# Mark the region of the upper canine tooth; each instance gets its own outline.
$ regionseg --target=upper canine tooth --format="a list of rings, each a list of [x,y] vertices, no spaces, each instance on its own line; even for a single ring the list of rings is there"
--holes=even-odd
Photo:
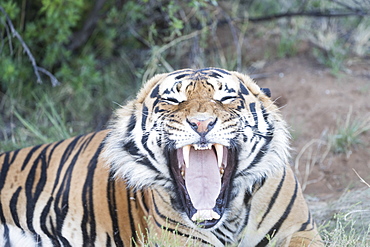
[[[222,165],[223,155],[223,145],[219,144],[214,144],[215,150],[216,150],[218,165],[218,166],[220,169]]]
[[[191,146],[189,145],[187,145],[182,148],[183,153],[183,157],[185,164],[186,168],[189,168],[189,164],[190,150]]]

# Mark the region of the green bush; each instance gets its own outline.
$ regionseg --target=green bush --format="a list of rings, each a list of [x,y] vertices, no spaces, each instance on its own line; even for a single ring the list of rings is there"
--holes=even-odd
[[[328,33],[326,28],[331,20],[324,22],[322,18],[302,18],[294,22],[292,18],[274,19],[264,22],[252,21],[258,17],[280,13],[303,11],[323,11],[327,8],[339,6],[331,1],[312,1],[264,0],[260,1],[170,0],[151,1],[151,0],[130,1],[116,0],[96,1],[78,0],[43,0],[29,1],[3,0],[0,5],[1,9],[9,16],[9,21],[2,10],[0,14],[0,130],[1,150],[55,140],[61,138],[47,127],[57,122],[66,128],[68,135],[74,135],[104,128],[112,110],[137,91],[141,84],[156,73],[165,72],[186,67],[220,66],[226,69],[246,71],[256,60],[290,56],[294,55],[301,40],[309,40],[317,46],[315,55],[319,61],[336,71],[340,70],[352,47],[364,56],[369,54],[367,30],[368,22],[362,18],[344,18],[336,22],[335,29],[330,31],[336,34],[337,43],[332,43],[329,35],[318,35]],[[254,49],[248,42],[255,39],[275,40],[275,46],[265,48],[267,57],[248,57],[249,50]],[[48,71],[59,80],[60,86],[51,87],[52,80],[48,74],[37,69],[44,84],[39,84],[34,65],[30,61],[31,54],[26,53],[24,45],[28,47],[37,65]],[[10,20],[23,40],[24,44],[13,34],[9,26]],[[48,114],[42,109],[46,94],[48,98]],[[30,126],[37,126],[39,134],[33,135]],[[64,116],[53,121],[49,119],[56,113]],[[353,39],[350,32],[363,34]],[[27,120],[28,130],[21,119]],[[47,138],[41,138],[40,132]]]

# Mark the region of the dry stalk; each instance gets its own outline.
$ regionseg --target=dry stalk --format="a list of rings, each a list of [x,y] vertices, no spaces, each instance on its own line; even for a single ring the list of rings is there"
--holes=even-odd
[[[367,186],[370,188],[370,184],[365,181],[357,172],[354,168],[353,170],[357,176],[358,176],[361,181],[362,182]]]
[[[316,164],[317,164],[321,165],[324,161],[328,154],[330,150],[330,145],[326,142],[322,140],[318,139],[312,139],[310,142],[306,143],[306,144],[300,151],[297,156],[295,160],[295,166],[294,164],[295,173],[301,178],[301,182],[302,190],[304,191],[307,186],[307,185],[318,182],[324,178],[324,174],[323,174],[318,178],[310,180],[309,181],[309,176],[312,172],[315,165]],[[300,164],[300,163],[304,154],[306,154],[307,152],[307,159],[305,165],[305,170],[303,175],[302,176],[299,170]],[[317,158],[317,153],[318,153],[322,146],[326,146],[326,148],[322,154],[318,157]],[[313,148],[309,149],[311,147],[316,144],[317,144],[316,152],[315,154]]]

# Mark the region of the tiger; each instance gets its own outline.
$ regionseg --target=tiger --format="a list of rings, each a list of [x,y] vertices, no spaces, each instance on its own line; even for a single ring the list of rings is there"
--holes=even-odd
[[[49,144],[43,144],[0,154],[0,246],[241,246],[324,246],[305,200],[300,186],[289,165],[290,153],[290,136],[287,124],[283,119],[279,109],[274,103],[269,88],[260,88],[248,75],[219,68],[185,69],[156,75],[146,82],[135,98],[117,109],[107,129]],[[160,242],[160,236],[169,236],[173,242]]]

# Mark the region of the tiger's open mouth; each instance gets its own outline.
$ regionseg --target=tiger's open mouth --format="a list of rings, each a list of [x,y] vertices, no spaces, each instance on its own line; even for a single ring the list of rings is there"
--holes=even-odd
[[[234,152],[219,144],[199,145],[196,144],[192,145],[187,145],[170,153],[171,166],[177,185],[183,206],[189,218],[194,222],[206,228],[212,227],[219,221],[223,214],[228,203],[230,186],[235,164],[236,156]]]

